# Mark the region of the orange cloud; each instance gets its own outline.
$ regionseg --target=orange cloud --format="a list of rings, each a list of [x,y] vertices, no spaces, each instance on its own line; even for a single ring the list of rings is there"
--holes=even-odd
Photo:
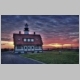
[[[52,44],[44,44],[43,47],[50,47],[48,48],[53,47],[57,47],[55,48],[60,47],[72,47],[70,46],[76,47],[78,45],[76,44],[77,45],[73,44],[68,44],[64,43],[66,44],[54,43],[50,43]]]
[[[1,45],[2,43],[1,48],[13,48],[14,47],[13,42],[14,41],[1,41]],[[4,44],[4,45],[3,46],[3,44]]]

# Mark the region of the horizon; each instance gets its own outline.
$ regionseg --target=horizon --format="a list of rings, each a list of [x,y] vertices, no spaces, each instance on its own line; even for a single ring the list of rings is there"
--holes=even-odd
[[[19,33],[20,30],[23,35],[24,33],[24,27],[25,23],[28,23],[29,27],[29,34],[33,34],[35,32],[36,34],[40,34],[42,38],[43,44],[43,48],[51,48],[56,47],[54,48],[59,48],[64,47],[62,48],[69,47],[79,47],[79,15],[1,15],[1,48],[14,48],[13,41],[13,33]]]

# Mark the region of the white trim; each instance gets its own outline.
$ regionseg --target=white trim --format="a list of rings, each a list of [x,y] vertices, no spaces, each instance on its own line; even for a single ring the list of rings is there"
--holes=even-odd
[[[34,45],[26,45],[28,46],[24,45],[26,46],[23,45],[22,44],[21,49],[17,49],[17,46],[15,46],[15,52],[22,52],[23,54],[24,51],[28,51],[26,52],[30,51],[39,52],[37,51],[42,52],[42,50],[43,50],[41,46],[37,46],[37,47]],[[26,47],[26,50],[25,48]],[[28,49],[28,47],[29,47],[29,48]],[[32,47],[33,47],[33,48],[32,49]]]

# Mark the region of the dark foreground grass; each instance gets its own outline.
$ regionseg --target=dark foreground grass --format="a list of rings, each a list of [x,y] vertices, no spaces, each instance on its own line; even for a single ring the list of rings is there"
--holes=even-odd
[[[62,52],[60,55],[58,51],[46,51],[48,52],[39,53],[35,53],[25,54],[21,54],[21,56],[31,58],[36,60],[41,61],[48,64],[79,64],[79,52],[73,51],[62,51]]]

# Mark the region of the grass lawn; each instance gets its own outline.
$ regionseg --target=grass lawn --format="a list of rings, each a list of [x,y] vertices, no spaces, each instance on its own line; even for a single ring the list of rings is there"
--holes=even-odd
[[[24,54],[20,54],[21,56],[30,58],[43,62],[47,64],[79,64],[79,52],[77,52],[73,50],[71,51],[62,51],[60,55],[58,51],[49,51],[41,53],[36,53]]]

